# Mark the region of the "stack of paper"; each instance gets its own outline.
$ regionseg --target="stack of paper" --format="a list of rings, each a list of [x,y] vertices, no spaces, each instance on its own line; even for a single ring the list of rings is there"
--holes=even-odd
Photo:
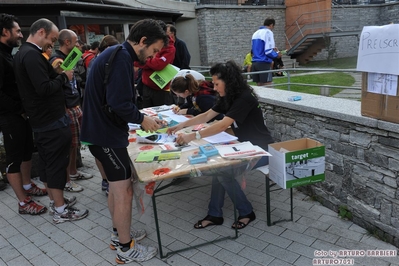
[[[228,159],[236,159],[252,157],[271,156],[271,154],[256,145],[254,145],[250,142],[241,142],[243,143],[239,143],[227,145],[219,145],[215,146],[222,157]]]
[[[157,133],[146,136],[137,136],[137,142],[140,143],[159,144],[167,143],[171,143],[175,142],[176,138],[174,135],[170,135],[162,133]]]

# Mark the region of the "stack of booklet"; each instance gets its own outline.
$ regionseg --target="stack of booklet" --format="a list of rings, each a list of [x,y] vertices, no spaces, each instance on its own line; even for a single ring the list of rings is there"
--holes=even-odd
[[[234,144],[224,145],[219,145],[215,146],[219,153],[221,157],[225,158],[226,159],[236,159],[253,157],[270,156],[272,155],[255,144],[254,146],[251,142],[247,141],[248,142],[243,142]]]

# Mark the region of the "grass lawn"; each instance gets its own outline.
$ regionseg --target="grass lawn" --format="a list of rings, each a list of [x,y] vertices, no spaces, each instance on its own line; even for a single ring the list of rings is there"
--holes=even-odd
[[[295,76],[295,73],[291,72],[290,83],[314,84],[340,86],[346,86],[350,87],[355,83],[355,79],[349,74],[340,72],[332,73],[314,74]],[[310,62],[304,66],[299,66],[302,68],[325,68],[348,69],[352,69],[356,68],[357,57],[352,57],[348,58],[333,59],[329,66],[326,60]],[[320,95],[320,86],[315,87],[311,86],[295,85],[290,85],[290,90],[293,91]],[[273,82],[275,85],[280,84],[287,83],[287,77],[274,77]],[[330,88],[330,96],[333,96],[343,90],[336,88]],[[279,86],[275,86],[276,89],[288,90],[288,85],[281,85]],[[256,85],[254,82],[250,82],[251,85]],[[299,72],[304,73],[304,70]]]

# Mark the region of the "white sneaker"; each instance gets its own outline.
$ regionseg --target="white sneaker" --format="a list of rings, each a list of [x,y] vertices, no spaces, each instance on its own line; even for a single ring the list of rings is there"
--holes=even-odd
[[[141,240],[146,237],[146,232],[144,229],[136,230],[132,229],[131,232],[131,238],[137,241]],[[110,249],[115,250],[120,246],[119,240],[119,236],[113,232],[112,231],[111,236]]]
[[[77,200],[77,198],[75,196],[69,197],[64,196],[64,203],[68,206],[66,207],[70,207],[76,204]],[[54,202],[50,202],[49,207],[49,214],[51,215],[55,215],[53,214],[57,211],[55,211]]]
[[[116,262],[119,264],[123,264],[133,262],[133,261],[140,262],[146,261],[154,257],[157,253],[157,248],[148,246],[145,246],[137,243],[137,241],[132,241],[131,244],[130,249],[124,252],[123,252],[119,246],[117,249]]]
[[[70,179],[73,180],[84,180],[92,178],[93,176],[92,174],[84,173],[80,171],[77,171],[77,173],[73,175],[70,175]]]
[[[73,181],[72,180],[68,182],[67,182],[64,188],[65,191],[74,192],[78,192],[83,191],[83,187],[77,184]]]
[[[73,207],[66,207],[64,211],[61,213],[55,212],[53,216],[53,220],[56,224],[68,221],[72,221],[79,220],[85,218],[88,214],[89,211],[87,210],[80,210]]]

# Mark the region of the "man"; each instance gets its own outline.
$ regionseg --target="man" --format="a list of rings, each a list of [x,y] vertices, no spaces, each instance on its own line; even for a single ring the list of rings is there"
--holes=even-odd
[[[174,100],[169,88],[170,82],[161,89],[150,77],[155,71],[159,71],[164,69],[168,64],[172,64],[175,57],[176,50],[174,46],[174,42],[172,38],[169,37],[168,44],[164,47],[153,57],[147,59],[144,64],[139,62],[135,62],[136,67],[142,68],[142,80],[143,86],[142,103],[142,107],[145,108],[153,106],[170,105],[174,103]],[[157,22],[165,32],[166,35],[167,27],[163,21],[159,20]]]
[[[92,43],[90,47],[90,50],[84,52],[82,56],[83,62],[86,69],[88,68],[91,60],[97,55],[99,46],[99,41],[96,41]]]
[[[275,58],[280,58],[282,53],[278,53],[274,50],[275,46],[274,36],[272,31],[275,25],[275,20],[272,18],[266,18],[264,22],[264,26],[262,26],[253,34],[252,39],[252,50],[253,54],[252,61],[252,67],[251,71],[253,72],[266,71],[271,69],[271,64]],[[254,82],[256,82],[258,86],[271,85],[272,83],[272,72],[268,73],[254,74],[252,76]]]
[[[129,144],[127,126],[128,122],[140,124],[145,131],[155,131],[161,127],[160,120],[141,114],[135,105],[135,98],[133,62],[137,61],[144,65],[146,60],[152,58],[167,44],[168,38],[165,32],[154,19],[145,19],[135,23],[131,29],[128,38],[123,44],[110,47],[100,54],[93,63],[86,85],[86,96],[84,101],[85,111],[83,116],[81,140],[88,143],[90,151],[102,164],[109,183],[108,203],[113,225],[113,232],[111,236],[111,249],[117,249],[116,263],[140,262],[151,259],[157,252],[156,248],[144,246],[137,243],[137,239],[145,237],[145,231],[133,231],[131,236],[132,199],[133,195],[132,182],[131,178],[134,171],[130,165],[131,161],[126,148]],[[109,118],[103,107],[106,103],[122,123],[118,124]],[[117,51],[110,65],[107,85],[103,85],[106,70],[105,65],[115,51]]]
[[[0,29],[1,33],[0,40],[0,127],[3,133],[4,142],[4,146],[6,153],[6,162],[7,166],[6,170],[7,178],[19,202],[19,214],[25,214],[38,215],[46,212],[46,207],[32,200],[31,195],[42,196],[47,194],[46,189],[41,189],[31,182],[31,172],[33,144],[32,131],[28,121],[19,95],[13,68],[13,58],[11,54],[14,47],[18,47],[23,36],[19,25],[18,20],[15,16],[4,13],[0,15]]]
[[[81,180],[93,178],[93,175],[81,172],[77,170],[76,162],[77,154],[77,150],[80,145],[80,129],[82,113],[82,109],[80,107],[80,95],[78,89],[77,81],[74,74],[71,81],[63,85],[63,89],[64,93],[66,110],[70,120],[70,126],[72,134],[72,139],[69,160],[69,164],[67,170],[67,182],[65,187],[65,191],[78,192],[84,189],[71,180]],[[59,60],[63,62],[67,56],[77,44],[77,36],[75,32],[67,29],[64,29],[59,32],[59,36],[58,40],[60,48],[51,56],[50,61],[54,67],[54,63]]]
[[[189,52],[185,42],[176,37],[177,31],[175,26],[171,24],[167,24],[167,32],[166,32],[170,38],[172,38],[174,42],[174,46],[176,50],[175,57],[173,62],[173,66],[174,65],[181,69],[190,69],[189,65],[190,65],[191,56]]]
[[[175,57],[172,64],[176,66],[181,69],[190,69],[189,65],[190,65],[191,56],[188,50],[185,42],[181,40],[176,37],[177,31],[175,26],[171,24],[167,24],[167,30],[166,32],[170,38],[174,41],[174,46],[176,51],[175,53]],[[175,93],[171,92],[175,103],[180,106],[180,105],[184,104],[184,98],[182,98],[178,97]]]
[[[43,18],[36,21],[31,25],[28,39],[20,48],[14,59],[14,69],[19,92],[21,96],[23,106],[25,110],[33,131],[39,155],[39,167],[40,179],[46,186],[50,199],[50,206],[53,213],[53,222],[58,223],[82,219],[88,215],[88,210],[81,211],[70,206],[77,201],[70,202],[63,197],[63,193],[66,182],[67,172],[66,170],[69,162],[69,156],[71,141],[71,131],[69,127],[69,119],[65,111],[65,100],[62,86],[72,80],[73,76],[73,70],[63,71],[62,74],[57,74],[53,67],[42,54],[41,46],[52,45],[57,41],[59,34],[58,29],[53,22]]]

